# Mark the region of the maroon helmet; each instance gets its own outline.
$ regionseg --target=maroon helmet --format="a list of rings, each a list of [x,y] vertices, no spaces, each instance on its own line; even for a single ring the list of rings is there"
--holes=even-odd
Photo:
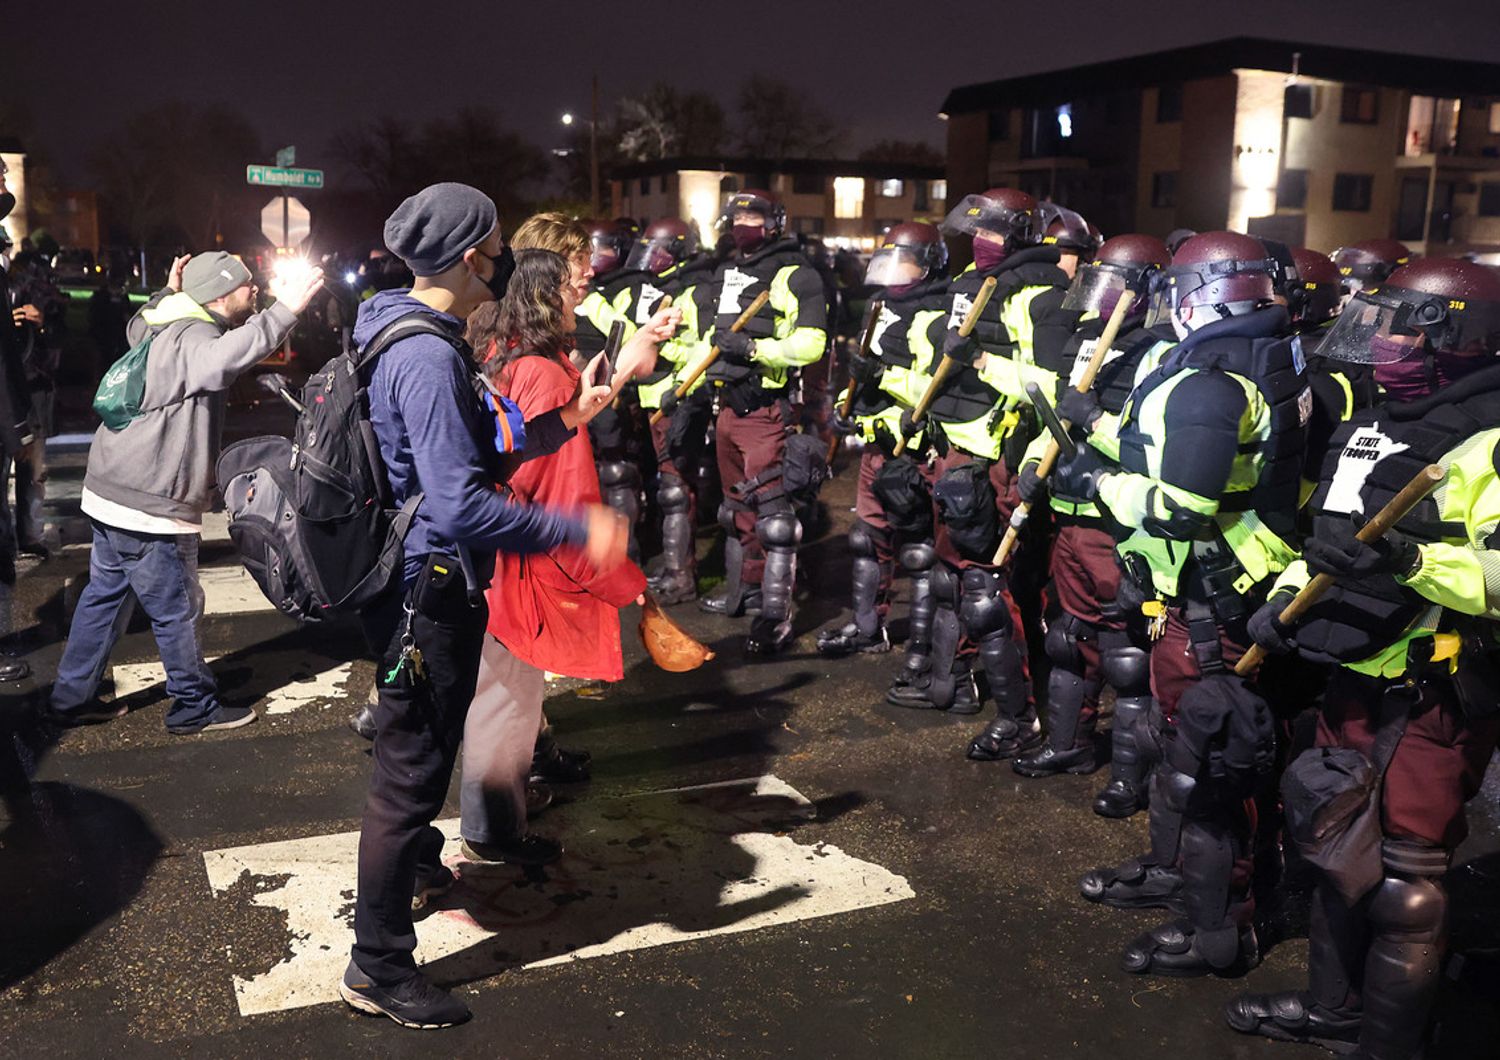
[[[1291,247],[1291,251],[1298,277],[1298,289],[1288,294],[1288,308],[1294,322],[1305,327],[1321,325],[1338,315],[1343,295],[1340,275],[1337,268],[1329,257],[1305,247]]]
[[[864,283],[881,286],[906,286],[940,275],[947,266],[948,250],[938,227],[924,222],[904,222],[893,226],[886,232],[872,255],[864,277]]]
[[[593,219],[583,223],[589,235],[591,250],[591,266],[595,276],[602,276],[618,268],[623,264],[630,245],[630,235],[613,219]]]
[[[1085,260],[1092,257],[1098,248],[1094,232],[1086,219],[1076,212],[1051,202],[1044,202],[1038,207],[1043,228],[1043,244],[1057,246],[1065,252],[1074,254]]]
[[[1061,307],[1107,316],[1112,314],[1121,295],[1127,288],[1136,293],[1136,303],[1132,312],[1144,309],[1153,278],[1171,263],[1171,255],[1164,241],[1148,235],[1128,234],[1110,238],[1102,243],[1094,260],[1082,263]]]
[[[652,222],[635,242],[626,261],[626,267],[633,270],[643,270],[659,274],[699,252],[699,244],[696,228],[680,218],[663,218]]]
[[[1467,356],[1500,354],[1500,274],[1482,265],[1461,259],[1421,258],[1392,272],[1384,283],[1355,293],[1317,352],[1333,359],[1380,364],[1394,363],[1418,352],[1449,353]]]
[[[727,196],[719,223],[727,230],[732,227],[734,214],[739,211],[750,211],[760,213],[763,217],[767,240],[773,239],[785,229],[786,209],[774,192],[762,189],[745,189]]]
[[[1175,252],[1165,274],[1162,290],[1168,308],[1172,310],[1197,306],[1225,306],[1235,303],[1270,301],[1274,295],[1274,279],[1282,268],[1260,240],[1242,233],[1220,231],[1196,234],[1184,241]]]
[[[1380,283],[1397,269],[1412,261],[1411,251],[1401,242],[1390,239],[1371,239],[1337,249],[1331,257],[1347,290],[1352,293],[1363,287]]]
[[[950,211],[942,226],[943,233],[972,235],[981,231],[1003,236],[1007,247],[1037,245],[1043,237],[1043,228],[1037,200],[1027,193],[1012,188],[995,188],[980,194],[967,196]]]

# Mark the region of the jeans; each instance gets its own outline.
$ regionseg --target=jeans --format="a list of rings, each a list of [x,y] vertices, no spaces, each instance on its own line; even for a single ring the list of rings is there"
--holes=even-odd
[[[168,728],[194,727],[204,722],[219,709],[216,684],[203,659],[197,625],[203,611],[204,597],[197,575],[198,535],[154,535],[122,530],[94,521],[89,580],[75,611],[50,703],[61,714],[92,703],[113,647],[130,619],[132,593],[151,620],[153,633],[167,677],[167,691],[174,701],[165,719]]]
[[[444,837],[432,824],[445,800],[476,685],[488,614],[483,602],[471,607],[457,562],[433,556],[446,567],[446,574],[430,576],[425,568],[409,591],[394,593],[365,612],[366,637],[384,648],[377,670],[376,733],[369,790],[361,827],[352,957],[360,971],[377,985],[392,986],[415,975],[414,951],[416,940],[410,905],[419,873],[429,873],[437,868]],[[416,678],[408,665],[393,675],[408,622],[404,604],[411,602],[410,632],[423,657],[424,675]]]

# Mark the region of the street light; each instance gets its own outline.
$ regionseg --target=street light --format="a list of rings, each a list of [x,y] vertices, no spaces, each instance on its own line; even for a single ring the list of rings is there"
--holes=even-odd
[[[597,145],[598,90],[597,74],[592,76],[591,95],[591,116],[587,119],[578,118],[571,112],[564,112],[561,117],[561,123],[565,126],[571,126],[578,121],[586,121],[589,127],[590,183],[591,216],[598,217],[600,213],[599,171]]]

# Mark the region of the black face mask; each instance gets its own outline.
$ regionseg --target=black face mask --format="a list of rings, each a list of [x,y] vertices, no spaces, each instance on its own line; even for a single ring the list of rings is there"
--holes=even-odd
[[[0,220],[9,215],[14,208],[17,201],[14,195],[8,192],[0,193]]]
[[[503,300],[510,280],[516,268],[516,262],[512,248],[506,244],[499,256],[493,257],[485,255],[492,262],[492,277],[485,283],[496,302]]]

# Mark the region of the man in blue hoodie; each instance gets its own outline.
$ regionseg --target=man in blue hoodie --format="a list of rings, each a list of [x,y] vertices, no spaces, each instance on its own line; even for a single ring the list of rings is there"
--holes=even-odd
[[[444,836],[431,824],[443,805],[476,682],[488,611],[479,590],[490,581],[495,551],[544,552],[565,544],[584,548],[593,564],[606,568],[623,561],[629,529],[618,515],[601,504],[567,514],[510,502],[495,487],[504,478],[495,443],[496,422],[474,390],[461,336],[464,319],[484,302],[502,297],[514,262],[501,236],[494,202],[473,187],[448,182],[428,187],[399,206],[385,224],[385,243],[416,276],[413,289],[381,291],[360,306],[353,337],[363,350],[388,325],[416,314],[453,337],[419,333],[402,337],[378,356],[369,384],[371,420],[396,503],[424,494],[405,540],[404,586],[363,616],[371,643],[381,650],[372,773],[360,839],[354,946],[339,992],[351,1007],[417,1028],[449,1027],[470,1017],[466,1005],[427,980],[415,967],[412,910],[452,885],[454,876],[439,860]],[[555,450],[569,438],[581,418],[560,413],[529,422],[526,457]],[[506,859],[523,865],[544,860],[549,853],[523,835]]]

